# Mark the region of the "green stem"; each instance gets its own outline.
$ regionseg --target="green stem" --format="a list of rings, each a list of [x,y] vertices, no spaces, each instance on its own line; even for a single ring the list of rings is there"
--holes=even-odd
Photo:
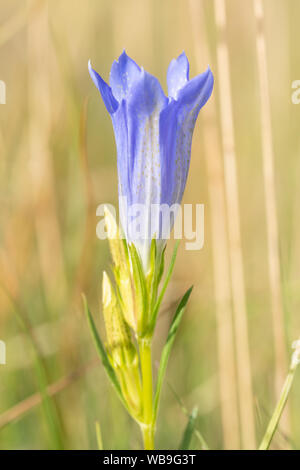
[[[288,374],[282,389],[280,397],[270,421],[265,434],[259,447],[259,450],[268,450],[278,425],[281,416],[288,398],[288,397],[294,378],[297,365],[296,363],[291,366]]]
[[[154,428],[151,424],[150,426],[144,426],[143,425],[142,430],[144,445],[144,450],[154,450]]]
[[[143,419],[143,423],[141,424],[141,428],[143,436],[145,450],[154,450],[154,433],[153,410],[153,404],[152,399],[153,395],[152,376],[152,369],[151,346],[151,339],[141,338],[139,342],[140,359],[142,376],[142,383]]]

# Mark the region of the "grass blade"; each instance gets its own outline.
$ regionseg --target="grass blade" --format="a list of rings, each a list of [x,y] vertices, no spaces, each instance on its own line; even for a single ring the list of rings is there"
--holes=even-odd
[[[183,435],[180,446],[179,445],[179,450],[188,450],[190,447],[191,442],[194,432],[196,421],[198,414],[198,408],[194,407],[189,417],[188,422]]]
[[[164,346],[161,357],[158,373],[157,382],[154,400],[154,423],[156,419],[163,380],[167,366],[168,361],[174,340],[185,309],[187,303],[193,288],[192,286],[184,295],[178,306],[171,324],[165,346]]]
[[[64,449],[64,441],[63,428],[59,410],[54,398],[49,395],[47,386],[49,381],[47,367],[39,347],[39,345],[33,333],[31,324],[26,312],[20,308],[5,287],[1,286],[11,304],[16,317],[21,328],[25,336],[31,345],[37,381],[41,398],[41,403],[47,426],[52,449],[59,450]]]
[[[103,450],[103,445],[101,429],[100,424],[97,420],[95,423],[96,432],[96,436],[98,448],[98,450]]]
[[[293,342],[293,347],[295,350],[292,356],[290,367],[289,371],[282,389],[280,397],[270,421],[265,434],[259,447],[259,450],[268,450],[272,441],[274,435],[277,429],[279,422],[288,399],[289,394],[294,380],[296,369],[300,362],[300,340]]]
[[[49,395],[47,390],[48,380],[47,373],[43,359],[35,352],[35,366],[37,378],[42,399],[42,404],[43,410],[47,420],[49,430],[51,434],[52,448],[56,450],[64,450],[62,426],[58,410],[53,400]]]
[[[168,385],[175,398],[179,405],[183,413],[188,417],[190,416],[190,414],[183,403],[179,396],[177,394],[173,387],[172,387],[169,382]],[[193,431],[200,444],[201,448],[201,450],[210,450],[208,445],[204,438],[200,432],[195,426]]]

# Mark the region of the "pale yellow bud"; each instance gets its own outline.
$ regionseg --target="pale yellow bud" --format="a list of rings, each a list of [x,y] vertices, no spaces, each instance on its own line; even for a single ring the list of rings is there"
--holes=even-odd
[[[119,302],[107,273],[103,271],[102,292],[102,301],[107,340],[107,350],[110,360],[120,382],[123,395],[129,407],[135,416],[139,416],[141,412],[141,388],[138,361],[138,355],[132,339],[129,327],[124,318]]]
[[[120,270],[119,279],[119,287],[123,311],[125,319],[129,326],[135,331],[137,327],[137,323],[135,315],[135,309],[133,293],[132,279],[130,275],[122,270]]]
[[[103,308],[105,309],[110,306],[110,305],[112,301],[112,287],[110,281],[106,272],[104,270],[103,274],[102,291],[102,296]]]
[[[109,352],[113,362],[116,367],[120,367],[127,366],[135,361],[136,352],[134,344],[133,345],[129,328],[125,321],[122,311],[110,280],[106,272],[103,273],[102,292],[102,298],[103,312],[105,324]]]
[[[108,238],[111,239],[118,238],[118,229],[115,218],[109,209],[107,205],[105,205],[104,208],[104,212],[105,222],[107,233]]]
[[[115,274],[116,280],[120,294],[120,300],[125,319],[129,326],[135,331],[137,326],[135,315],[133,295],[133,289],[131,271],[126,250],[126,244],[121,237],[120,230],[117,225],[115,218],[107,206],[104,206],[104,212],[105,224],[109,241],[110,248],[115,268]]]
[[[122,266],[127,264],[126,254],[123,240],[120,236],[120,231],[118,227],[114,216],[106,205],[104,208],[104,216],[106,229],[112,256],[115,266]]]

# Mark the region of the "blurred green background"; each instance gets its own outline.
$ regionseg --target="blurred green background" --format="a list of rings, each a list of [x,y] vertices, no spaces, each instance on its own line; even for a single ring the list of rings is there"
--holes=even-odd
[[[221,256],[228,256],[231,269],[230,244],[225,241],[225,253],[218,241],[227,239],[227,228],[233,220],[225,198],[220,112],[223,71],[218,63],[217,48],[223,37],[217,34],[214,2],[209,0],[125,0],[37,1],[11,0],[0,4],[0,79],[6,83],[6,105],[0,105],[0,339],[7,343],[7,365],[0,365],[0,449],[46,449],[58,446],[49,430],[49,407],[54,409],[62,435],[59,443],[66,449],[96,449],[95,420],[100,422],[105,449],[141,448],[142,442],[138,427],[126,414],[114,393],[97,358],[82,310],[81,293],[85,291],[104,338],[100,304],[101,273],[111,265],[107,242],[96,239],[96,207],[102,203],[117,204],[117,177],[115,144],[110,118],[88,74],[87,61],[107,80],[111,64],[124,49],[139,64],[159,78],[166,92],[166,73],[169,62],[184,50],[189,58],[191,77],[205,70],[209,59],[201,52],[207,48],[210,64],[215,76],[214,100],[201,111],[194,133],[191,165],[184,203],[205,203],[205,245],[201,251],[186,251],[181,243],[175,270],[158,323],[153,358],[158,362],[176,302],[192,283],[194,290],[171,355],[158,421],[156,442],[158,448],[177,448],[188,418],[182,407],[189,412],[198,405],[197,427],[212,449],[239,447],[243,417],[235,436],[232,421],[235,411],[241,412],[245,397],[238,394],[237,361],[240,356],[239,343],[245,333],[237,327],[230,277],[222,278]],[[299,20],[300,5],[298,0],[264,0],[265,19],[264,23],[271,108],[277,222],[279,241],[280,284],[275,301],[283,315],[281,323],[274,322],[268,251],[268,221],[265,208],[268,199],[263,172],[259,71],[256,53],[256,25],[252,0],[226,0],[226,41],[229,53],[242,252],[252,384],[251,406],[258,443],[272,414],[278,394],[274,379],[287,370],[292,341],[300,335],[300,225],[297,202],[300,196],[299,124],[300,106],[291,104],[292,81],[300,78]],[[273,442],[273,448],[300,448],[300,371],[290,394],[288,411]],[[213,221],[226,221],[225,232],[213,232]],[[275,357],[277,334],[284,340],[284,351]],[[225,383],[235,391],[229,402],[224,402]],[[48,384],[51,397],[40,403],[39,394]],[[222,324],[222,302],[226,303],[229,314],[226,325]],[[35,365],[36,350],[44,365],[46,376]],[[224,300],[217,286],[226,287],[229,298]],[[210,128],[218,138],[208,145]],[[234,361],[229,363],[228,346],[233,347]],[[214,204],[214,194],[223,194],[221,202]],[[192,447],[200,448],[196,435]],[[214,172],[220,162],[222,171]]]

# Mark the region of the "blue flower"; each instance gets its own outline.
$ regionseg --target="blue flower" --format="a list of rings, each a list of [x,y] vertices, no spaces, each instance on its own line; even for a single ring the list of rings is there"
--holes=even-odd
[[[209,98],[212,92],[214,79],[209,67],[205,72],[189,80],[189,63],[185,53],[170,62],[167,74],[168,98],[164,93],[158,80],[136,64],[124,51],[117,61],[113,63],[110,74],[109,86],[89,64],[89,72],[96,86],[100,92],[105,105],[112,118],[117,150],[120,219],[127,241],[135,243],[140,253],[145,267],[147,266],[150,245],[152,238],[163,239],[165,235],[162,230],[162,215],[158,212],[151,212],[151,207],[170,206],[181,203],[189,168],[193,130],[199,112]],[[138,218],[142,225],[141,236],[137,238],[132,228]],[[131,210],[132,206],[140,208],[139,217]]]

